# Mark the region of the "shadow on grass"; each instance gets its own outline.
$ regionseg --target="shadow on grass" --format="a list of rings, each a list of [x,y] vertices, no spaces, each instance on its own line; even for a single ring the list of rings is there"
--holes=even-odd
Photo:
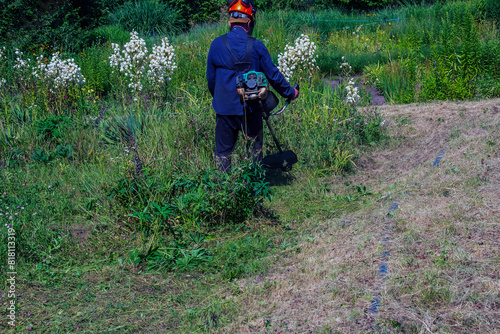
[[[296,178],[293,174],[293,173],[281,171],[280,169],[267,169],[266,172],[265,182],[269,182],[269,186],[281,186],[290,185]]]

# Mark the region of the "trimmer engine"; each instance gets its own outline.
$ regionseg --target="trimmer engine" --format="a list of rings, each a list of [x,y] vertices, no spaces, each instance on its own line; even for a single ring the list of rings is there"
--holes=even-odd
[[[250,71],[246,73],[240,74],[236,77],[236,87],[241,101],[243,105],[245,101],[251,100],[264,99],[267,97],[267,93],[268,81],[263,72]]]

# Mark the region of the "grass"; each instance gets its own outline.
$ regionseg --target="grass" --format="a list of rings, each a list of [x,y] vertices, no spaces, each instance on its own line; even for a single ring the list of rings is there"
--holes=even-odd
[[[496,316],[500,296],[497,284],[498,250],[498,201],[496,188],[498,184],[498,154],[490,154],[486,139],[500,130],[498,114],[492,114],[493,106],[499,104],[499,99],[477,103],[448,103],[440,107],[435,104],[385,107],[382,113],[392,120],[408,118],[416,131],[395,124],[389,127],[391,138],[386,147],[377,148],[359,163],[359,172],[342,181],[337,178],[332,178],[332,184],[361,183],[372,189],[373,194],[365,197],[362,205],[346,208],[336,216],[305,220],[303,224],[313,233],[304,238],[299,254],[290,255],[275,265],[267,278],[276,285],[258,290],[244,301],[239,319],[220,332],[282,331],[289,332],[318,331],[327,328],[339,333],[353,333],[375,331],[417,333],[423,331],[450,333],[465,331],[472,333],[496,333],[500,325]],[[388,262],[388,274],[385,280],[378,279],[382,238],[388,218],[391,225]],[[380,287],[382,292],[380,308],[372,323],[364,314]],[[433,168],[432,164],[453,131],[460,131],[462,136],[448,140],[448,148],[440,164]],[[459,111],[465,108],[468,120],[478,118],[476,125],[463,121]],[[387,216],[390,205],[399,200],[399,206],[392,217]],[[425,119],[446,116],[446,126]],[[250,291],[256,289],[249,278],[243,285]],[[461,167],[456,173],[445,167],[450,164]],[[480,128],[484,121],[489,125],[487,132]],[[488,163],[489,171],[486,178],[482,177]],[[263,305],[257,303],[267,296]]]
[[[192,332],[204,328],[219,328],[230,323],[237,315],[235,307],[244,296],[237,283],[241,277],[265,277],[268,269],[277,259],[289,253],[301,253],[297,243],[308,231],[302,231],[301,221],[286,217],[280,218],[264,213],[243,224],[227,228],[227,231],[217,231],[215,238],[205,242],[217,260],[212,262],[209,267],[174,273],[150,271],[130,263],[130,242],[139,237],[110,222],[97,221],[78,224],[72,223],[67,226],[71,231],[70,237],[72,242],[64,244],[65,250],[55,249],[52,253],[44,255],[32,265],[27,264],[20,267],[23,273],[19,278],[17,289],[23,293],[17,298],[20,307],[18,315],[22,320],[19,330],[29,327],[42,331],[71,331],[107,329],[125,331],[161,331]],[[338,210],[355,205],[341,200]],[[326,208],[315,214],[310,210],[311,217],[322,215]],[[331,210],[331,203],[324,201],[323,205]],[[124,321],[131,321],[129,325],[123,325]],[[316,187],[309,181],[308,186]]]
[[[414,332],[425,330],[447,332],[466,330],[472,333],[495,332],[499,326],[494,317],[499,301],[495,279],[499,248],[497,244],[498,204],[496,199],[498,154],[491,141],[496,143],[499,129],[498,114],[493,114],[496,101],[384,108],[383,114],[391,120],[387,139],[357,162],[358,174],[320,177],[313,171],[299,169],[283,175],[269,175],[275,199],[247,222],[211,231],[214,238],[206,238],[203,245],[217,260],[208,265],[185,271],[155,271],[130,262],[131,250],[140,245],[140,231],[129,230],[109,216],[104,208],[93,213],[84,209],[93,188],[92,181],[109,174],[90,166],[82,166],[88,178],[80,181],[81,174],[70,170],[60,173],[50,165],[35,165],[25,169],[31,187],[32,177],[51,180],[50,184],[39,190],[36,211],[43,215],[39,222],[57,231],[70,230],[69,243],[51,244],[51,252],[25,258],[18,270],[18,331],[30,327],[41,332],[117,331],[126,332],[222,332],[277,331],[358,332],[372,328],[364,315],[379,285],[383,286],[380,310],[374,322],[384,330]],[[391,220],[389,271],[385,281],[377,281],[382,236],[387,219]],[[53,202],[79,199],[82,210],[77,210],[69,222],[64,205],[50,206]],[[448,148],[440,164],[434,169],[430,166],[447,141]],[[397,200],[401,202],[393,217],[387,217],[388,208]],[[445,165],[461,167],[456,173]],[[36,207],[26,208],[31,215]],[[80,183],[74,190],[68,185]]]

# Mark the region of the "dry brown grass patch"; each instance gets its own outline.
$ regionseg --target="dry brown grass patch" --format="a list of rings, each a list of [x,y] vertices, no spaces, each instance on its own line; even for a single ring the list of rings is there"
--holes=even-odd
[[[246,293],[240,318],[221,332],[231,333],[262,333],[266,332],[297,333],[359,333],[365,331],[420,333],[430,332],[457,333],[498,333],[500,329],[500,290],[499,286],[500,238],[500,183],[500,113],[495,112],[500,104],[498,99],[489,101],[398,106],[385,106],[379,109],[390,120],[389,133],[394,140],[385,148],[369,154],[360,161],[358,173],[350,178],[351,184],[364,184],[382,194],[357,211],[336,219],[307,223],[315,230],[313,242],[303,242],[300,253],[289,253],[277,260],[275,269],[259,285],[249,279],[239,284]],[[395,212],[389,245],[388,275],[385,280],[378,280],[384,222],[389,208],[398,199],[401,207]],[[380,289],[382,293],[380,311],[376,314],[374,326],[367,323],[365,313],[375,292]],[[445,153],[438,166],[432,167],[433,162],[445,147]],[[341,224],[347,219],[351,224]]]

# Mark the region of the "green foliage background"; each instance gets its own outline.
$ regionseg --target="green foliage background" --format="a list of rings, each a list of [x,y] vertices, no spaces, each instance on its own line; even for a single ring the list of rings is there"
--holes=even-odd
[[[86,36],[90,30],[106,22],[106,18],[110,11],[124,1],[118,0],[56,0],[52,1],[22,0],[13,1],[0,0],[0,41],[4,44],[16,45],[22,49],[47,44],[60,48],[64,47],[74,51],[82,47],[87,41]]]
[[[153,35],[153,31],[157,34],[165,35],[179,33],[183,29],[184,21],[178,11],[172,9],[172,7],[168,4],[150,0],[140,1],[127,2],[117,8],[109,14],[108,23],[117,25],[126,31],[130,31],[134,30],[144,35]]]
[[[166,34],[176,33],[196,25],[218,21],[221,17],[225,18],[227,4],[226,0],[147,0],[143,1],[105,0],[56,0],[52,1],[22,0],[13,1],[0,0],[0,43],[13,45],[23,50],[44,45],[68,51],[76,51],[95,42],[95,35],[92,30],[100,26],[108,24],[116,24],[125,30],[136,29],[142,33],[148,33],[154,29]],[[337,1],[319,0],[300,0],[296,1],[274,0],[255,0],[256,5],[259,10],[277,9],[284,10],[322,10],[330,8],[339,8],[348,12],[352,10],[358,10],[362,11],[397,5],[399,1],[389,0],[341,0]],[[487,0],[491,16],[498,19],[498,6],[494,5],[495,0]]]

